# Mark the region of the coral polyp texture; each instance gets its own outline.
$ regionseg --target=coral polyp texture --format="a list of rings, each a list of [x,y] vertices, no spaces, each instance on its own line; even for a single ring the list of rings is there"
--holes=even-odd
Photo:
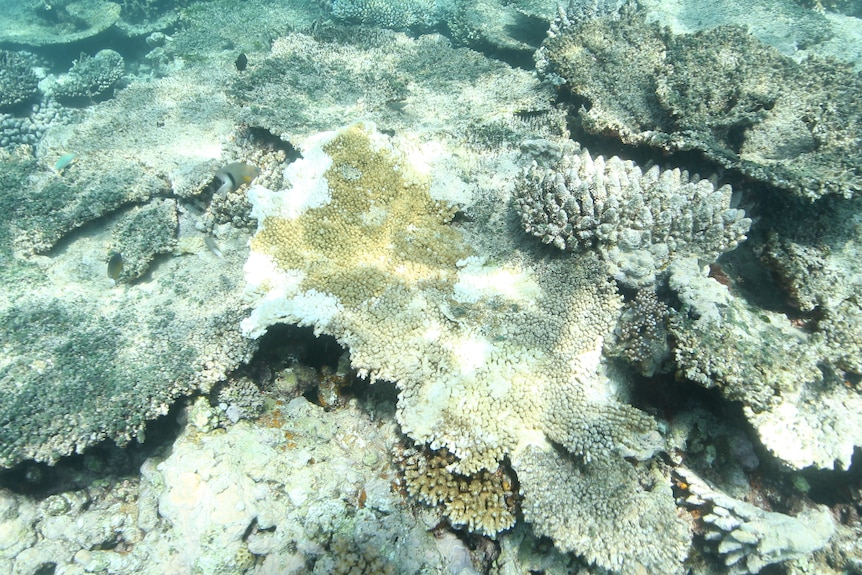
[[[614,135],[627,144],[652,146],[669,151],[694,150],[727,167],[811,200],[826,194],[852,196],[862,190],[859,149],[848,144],[862,137],[862,109],[856,96],[862,89],[862,76],[847,64],[811,57],[799,63],[764,44],[739,27],[723,26],[690,34],[673,35],[648,18],[630,2],[617,12],[590,14],[563,11],[536,56],[538,70],[552,80],[564,84],[578,97],[580,120],[587,131],[605,136]]]
[[[498,199],[462,197],[435,198],[434,167],[422,163],[420,154],[368,126],[358,125],[308,138],[302,148],[303,157],[285,168],[286,191],[272,191],[254,184],[248,193],[259,225],[246,266],[247,288],[255,308],[241,326],[247,337],[257,337],[275,323],[312,325],[317,333],[331,334],[350,350],[353,367],[369,378],[395,381],[400,390],[396,415],[402,429],[412,440],[453,454],[448,470],[465,476],[494,471],[509,456],[536,531],[551,536],[559,547],[622,573],[679,571],[689,540],[688,528],[675,516],[670,489],[645,490],[627,458],[648,459],[662,443],[652,418],[623,402],[621,386],[605,374],[600,351],[622,305],[614,284],[595,255],[558,254],[555,258],[537,259],[472,238],[470,229],[450,224],[457,203],[475,202],[473,210],[495,209],[478,204]],[[585,497],[572,497],[571,505],[561,509],[546,494],[550,482],[579,483],[581,467],[614,468],[615,474],[591,473]],[[584,524],[581,518],[608,511],[628,524],[650,525],[641,533],[609,518]],[[602,552],[585,543],[590,536],[605,540],[610,551]],[[615,494],[600,505],[588,494]],[[665,534],[657,544],[650,535],[659,531]],[[463,515],[457,522],[469,525],[472,519]]]
[[[396,454],[396,460],[402,470],[404,486],[409,494],[432,507],[438,506],[453,526],[465,526],[471,531],[493,536],[512,527],[516,520],[513,488],[514,482],[502,466],[493,472],[484,469],[470,477],[450,472],[447,467],[457,460],[446,450],[436,451],[409,449]]]
[[[431,27],[439,23],[444,13],[450,10],[446,5],[452,3],[445,0],[333,0],[323,2],[337,19],[391,28],[401,28],[411,26]]]
[[[25,53],[0,50],[0,110],[5,110],[17,107],[35,99],[38,94],[38,80],[32,68],[35,64],[35,59]]]
[[[644,173],[637,165],[614,156],[606,160],[601,155],[594,158],[586,151],[565,154],[549,169],[534,163],[517,187],[515,205],[526,231],[561,249],[575,251],[597,246],[612,276],[626,286],[637,287],[653,283],[673,258],[694,255],[709,261],[734,248],[745,238],[751,222],[741,209],[731,208],[732,192],[729,185],[717,187],[710,181],[693,177],[678,169],[662,171],[655,165]]]

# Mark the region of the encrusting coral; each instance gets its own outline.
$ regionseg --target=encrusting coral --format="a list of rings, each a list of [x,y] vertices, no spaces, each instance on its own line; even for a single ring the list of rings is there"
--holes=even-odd
[[[689,532],[675,515],[669,489],[645,491],[626,458],[648,459],[661,444],[653,419],[621,401],[620,385],[607,378],[601,359],[602,345],[620,311],[621,300],[598,258],[588,253],[536,260],[470,239],[469,230],[449,224],[456,207],[450,202],[433,199],[432,170],[405,141],[402,146],[368,126],[358,125],[309,138],[302,147],[303,158],[285,168],[288,191],[274,192],[254,184],[248,192],[259,226],[246,267],[247,288],[255,308],[241,326],[248,337],[258,337],[270,326],[279,322],[314,326],[316,333],[330,333],[351,351],[351,362],[361,375],[394,381],[400,388],[397,417],[403,431],[414,441],[453,454],[448,470],[465,476],[493,470],[509,455],[535,529],[554,538],[557,545],[625,574],[644,567],[653,572],[677,573],[688,546]],[[605,509],[587,497],[575,499],[563,510],[545,493],[549,481],[577,483],[578,468],[595,463],[616,473],[591,473],[588,493],[622,495],[607,499]],[[650,527],[639,534],[612,520],[596,520],[592,533],[606,540],[607,553],[586,545],[580,519],[606,509],[611,517]],[[660,543],[643,539],[658,530],[665,533]],[[558,450],[553,458],[542,456],[549,448]]]

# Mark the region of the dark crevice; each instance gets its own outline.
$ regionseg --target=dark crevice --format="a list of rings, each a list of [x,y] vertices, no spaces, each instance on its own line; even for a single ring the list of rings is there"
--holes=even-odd
[[[178,413],[185,407],[185,402],[181,401],[174,404],[167,414],[147,423],[143,435],[146,439],[141,443],[134,441],[122,447],[110,440],[103,441],[88,448],[85,453],[67,456],[52,465],[27,460],[9,469],[0,470],[0,487],[40,500],[54,494],[88,488],[96,482],[108,481],[118,483],[125,479],[140,477],[140,465],[147,459],[153,457],[166,457],[181,430],[178,420]]]

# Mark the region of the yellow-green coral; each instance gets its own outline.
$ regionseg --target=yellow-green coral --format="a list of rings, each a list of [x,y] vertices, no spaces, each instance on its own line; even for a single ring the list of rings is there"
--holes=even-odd
[[[458,232],[447,225],[456,209],[430,198],[428,178],[414,172],[398,155],[371,140],[368,129],[355,124],[339,133],[322,148],[333,160],[325,175],[331,197],[330,203],[309,210],[296,219],[268,218],[252,242],[252,249],[270,254],[282,269],[306,269],[307,273],[301,287],[331,293],[347,304],[356,305],[396,286],[413,287],[418,283],[453,282],[457,261],[469,255],[470,251]]]

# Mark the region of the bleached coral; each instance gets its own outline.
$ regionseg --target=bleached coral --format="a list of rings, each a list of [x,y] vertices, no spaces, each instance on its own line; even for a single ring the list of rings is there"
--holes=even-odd
[[[533,165],[517,187],[516,206],[526,231],[561,249],[572,250],[597,246],[614,278],[628,286],[637,287],[653,283],[672,259],[689,255],[712,259],[743,241],[751,223],[742,210],[731,207],[732,193],[728,184],[718,188],[712,183],[677,169],[661,171],[656,165],[644,172],[632,162],[615,157],[605,160],[601,155],[594,158],[587,151],[565,153],[551,169]]]
[[[807,508],[795,516],[763,510],[751,504],[731,497],[714,488],[692,471],[685,468],[680,468],[675,471],[681,478],[686,492],[683,496],[684,506],[698,510],[701,515],[704,537],[711,551],[719,555],[727,567],[730,574],[759,574],[765,566],[805,556],[823,547],[835,533],[835,522],[829,510],[823,506]]]
[[[598,258],[591,254],[531,260],[517,252],[494,250],[489,241],[471,241],[469,228],[450,226],[455,207],[433,198],[428,166],[416,169],[417,156],[402,155],[391,139],[366,126],[354,126],[316,138],[284,176],[294,190],[320,190],[313,205],[287,209],[293,191],[273,192],[254,185],[249,194],[260,222],[246,269],[249,292],[256,306],[241,328],[255,338],[276,322],[313,325],[317,333],[329,333],[350,349],[353,368],[373,379],[390,379],[400,386],[397,419],[411,439],[435,449],[445,448],[456,457],[448,469],[466,475],[495,470],[503,459],[536,444],[556,443],[586,464],[629,465],[623,457],[649,458],[660,444],[653,419],[621,401],[620,386],[605,375],[601,359],[602,346],[621,307],[620,297]],[[659,570],[668,574],[678,570],[678,550],[687,544],[688,534],[674,529],[653,552],[666,561]],[[526,500],[540,493],[539,477],[513,465]],[[609,476],[598,473],[590,476],[598,493],[620,488],[618,480],[635,481],[632,475]],[[626,558],[638,544],[609,532],[608,546],[616,556]],[[637,517],[661,509],[657,522],[672,522],[672,504],[647,510],[636,507],[627,511]],[[591,509],[573,508],[555,512],[567,526]],[[593,553],[578,540],[565,548],[583,554]],[[545,512],[530,515],[537,526],[551,520]],[[557,472],[567,478],[572,471],[563,465]],[[311,182],[298,174],[314,174]]]
[[[625,574],[668,573],[669,568],[685,559],[688,552],[688,526],[676,516],[669,488],[661,475],[653,476],[623,460],[608,458],[591,461],[588,465],[559,452],[550,445],[533,446],[520,450],[512,459],[523,485],[524,498],[523,509],[525,519],[533,523],[538,533],[552,538],[563,551],[575,550],[600,567]]]

